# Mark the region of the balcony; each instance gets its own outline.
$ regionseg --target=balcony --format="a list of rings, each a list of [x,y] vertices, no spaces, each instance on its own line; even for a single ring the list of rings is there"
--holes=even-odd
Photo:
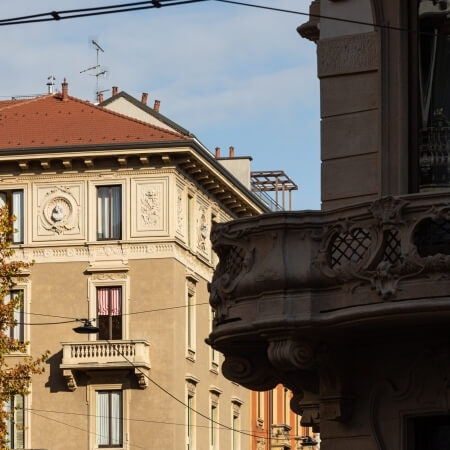
[[[145,375],[151,367],[150,364],[149,343],[144,340],[116,340],[112,341],[94,341],[72,342],[62,343],[63,351],[62,363],[60,367],[63,371],[63,375],[66,380],[68,388],[73,391],[77,388],[75,373],[77,371],[84,371],[112,369],[132,369],[137,377],[139,385],[143,389],[148,386],[148,380]]]
[[[210,288],[210,303],[216,311],[216,319],[208,343],[226,356],[221,370],[226,377],[250,389],[269,390],[281,383],[293,391],[291,408],[302,416],[302,424],[319,431],[319,419],[346,422],[352,414],[355,398],[347,381],[354,362],[355,344],[373,345],[374,349],[381,338],[393,345],[415,337],[419,329],[421,339],[440,334],[446,336],[450,314],[450,195],[442,192],[383,198],[377,201],[331,211],[314,211],[273,213],[215,225],[212,231],[213,248],[220,258]]]

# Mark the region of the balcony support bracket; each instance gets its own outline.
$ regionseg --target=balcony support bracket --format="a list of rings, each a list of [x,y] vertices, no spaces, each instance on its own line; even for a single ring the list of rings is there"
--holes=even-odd
[[[70,369],[64,369],[63,372],[63,376],[66,382],[68,389],[73,392],[77,389],[77,385],[75,376],[74,372]]]

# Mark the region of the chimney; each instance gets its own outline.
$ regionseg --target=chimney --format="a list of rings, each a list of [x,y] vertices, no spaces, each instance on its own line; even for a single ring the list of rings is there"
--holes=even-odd
[[[160,100],[155,100],[154,104],[154,108],[153,109],[157,112],[159,112],[160,104]]]
[[[216,147],[215,150],[215,158],[220,158],[220,147]]]
[[[231,145],[229,148],[229,156],[230,158],[234,158],[235,154],[233,145],[232,147]]]
[[[61,97],[63,101],[67,101],[68,99],[68,84],[66,80],[66,78],[64,78],[64,80],[62,84],[62,95]]]
[[[141,102],[145,105],[147,105],[148,93],[144,92],[142,93]]]
[[[112,89],[112,96],[113,96],[117,95],[118,91],[118,87],[117,86],[113,86]]]
[[[102,92],[101,92],[99,93],[98,94],[98,103],[102,103],[104,101],[104,97]]]

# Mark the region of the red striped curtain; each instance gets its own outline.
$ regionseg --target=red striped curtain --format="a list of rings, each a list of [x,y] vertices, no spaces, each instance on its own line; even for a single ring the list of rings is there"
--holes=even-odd
[[[102,287],[97,289],[97,299],[98,315],[109,315],[116,316],[121,315],[121,287]]]

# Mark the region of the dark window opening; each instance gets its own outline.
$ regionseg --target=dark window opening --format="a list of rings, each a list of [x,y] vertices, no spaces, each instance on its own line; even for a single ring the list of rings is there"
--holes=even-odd
[[[416,142],[419,164],[419,190],[427,190],[437,188],[450,187],[450,85],[449,81],[450,71],[450,6],[447,2],[428,0],[419,0],[416,13],[418,28],[415,49],[415,66],[417,71],[416,84],[417,100],[415,106],[417,113],[416,122],[418,133]]]
[[[431,416],[425,417],[411,419],[410,427],[408,450],[446,450],[450,449],[450,416]]]

